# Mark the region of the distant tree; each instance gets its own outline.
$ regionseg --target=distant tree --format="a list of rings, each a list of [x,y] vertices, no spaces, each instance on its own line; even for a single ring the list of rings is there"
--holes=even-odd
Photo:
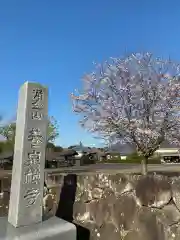
[[[3,145],[1,140],[0,143],[0,154],[3,150]],[[0,116],[0,124],[2,120],[2,116]]]
[[[0,143],[0,153],[2,153],[4,149],[4,145],[2,141]]]
[[[56,119],[54,117],[50,117],[49,120],[47,132],[47,142],[51,142],[53,143],[59,136],[59,126]]]
[[[49,142],[47,144],[47,149],[54,152],[59,152],[63,151],[63,148],[61,146],[57,146],[53,143]]]
[[[55,152],[59,152],[63,151],[63,147],[59,146],[55,146],[54,151]]]
[[[16,129],[16,122],[11,122],[13,123],[7,124],[0,126],[0,135],[1,135],[6,139],[4,140],[9,143],[7,144],[11,147],[9,148],[14,148],[15,135]],[[58,125],[57,122],[54,117],[50,117],[49,119],[47,133],[47,143],[53,143],[55,140],[59,135]]]
[[[180,123],[179,119],[180,89],[180,66],[169,60],[165,60],[153,58],[152,54],[146,53],[141,54],[137,53],[124,58],[116,59],[111,59],[110,61],[98,66],[94,72],[88,75],[83,78],[84,88],[72,96],[74,111],[82,116],[80,123],[85,128],[101,137],[111,145],[116,143],[125,144],[135,144],[138,156],[143,156],[142,161],[142,173],[147,175],[147,161],[159,147],[162,142],[166,140],[171,143],[180,144]]]
[[[0,141],[0,153],[5,152],[12,152],[13,151],[13,147],[11,142],[4,141]]]
[[[14,122],[11,123],[6,125],[1,126],[0,129],[0,135],[2,135],[5,139],[5,140],[9,142],[13,142],[13,144],[15,139],[16,123]]]
[[[46,147],[50,149],[53,149],[53,151],[55,147],[54,143],[48,142]]]

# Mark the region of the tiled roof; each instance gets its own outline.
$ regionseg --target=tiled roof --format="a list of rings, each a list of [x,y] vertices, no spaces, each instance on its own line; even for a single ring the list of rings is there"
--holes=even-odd
[[[82,145],[78,145],[76,146],[71,149],[77,152],[89,152],[90,149],[88,147],[80,146]]]

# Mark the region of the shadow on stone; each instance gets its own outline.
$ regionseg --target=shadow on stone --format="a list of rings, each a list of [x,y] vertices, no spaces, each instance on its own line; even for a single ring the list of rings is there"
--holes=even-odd
[[[60,198],[58,206],[56,213],[56,217],[57,217],[61,218],[69,222],[73,222],[73,207],[75,200],[76,191],[77,185],[77,176],[74,174],[68,174],[68,175],[64,177],[64,183],[60,194]],[[89,240],[90,238],[90,231],[87,229],[77,224],[73,223],[76,226],[77,230],[77,240]]]
[[[136,196],[138,199],[141,206],[145,206],[161,208],[170,202],[170,201],[172,197],[171,190],[171,186],[168,180],[165,178],[161,176],[154,177],[149,175],[150,176],[144,176],[138,180],[135,190],[136,194]]]

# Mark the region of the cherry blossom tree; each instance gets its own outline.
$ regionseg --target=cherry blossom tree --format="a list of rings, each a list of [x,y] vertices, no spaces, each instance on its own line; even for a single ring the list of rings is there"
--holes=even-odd
[[[171,143],[180,145],[180,123],[179,119],[180,87],[180,65],[169,60],[165,60],[158,58],[154,58],[152,54],[148,53],[136,53],[124,58],[113,58],[100,65],[96,65],[95,71],[83,77],[83,87],[81,91],[76,90],[74,94],[71,95],[73,104],[73,110],[81,116],[80,124],[91,132],[102,138],[110,144],[131,144],[135,145],[138,154],[143,156],[142,165],[142,174],[147,174],[147,161],[165,140]]]

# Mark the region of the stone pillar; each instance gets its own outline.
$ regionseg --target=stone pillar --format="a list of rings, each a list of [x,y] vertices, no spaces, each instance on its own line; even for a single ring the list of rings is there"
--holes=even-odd
[[[43,197],[44,179],[45,157],[48,112],[48,89],[39,84],[35,83],[25,82],[20,89],[17,114],[16,129],[15,143],[12,176],[10,200],[8,220],[14,227],[18,227],[40,222],[42,221],[42,211]]]
[[[55,217],[53,217],[49,219],[40,223],[39,223],[25,227],[14,228],[12,225],[7,223],[7,219],[5,218],[0,218],[0,239],[7,240],[76,240],[76,226],[71,223],[67,222],[62,219]]]

